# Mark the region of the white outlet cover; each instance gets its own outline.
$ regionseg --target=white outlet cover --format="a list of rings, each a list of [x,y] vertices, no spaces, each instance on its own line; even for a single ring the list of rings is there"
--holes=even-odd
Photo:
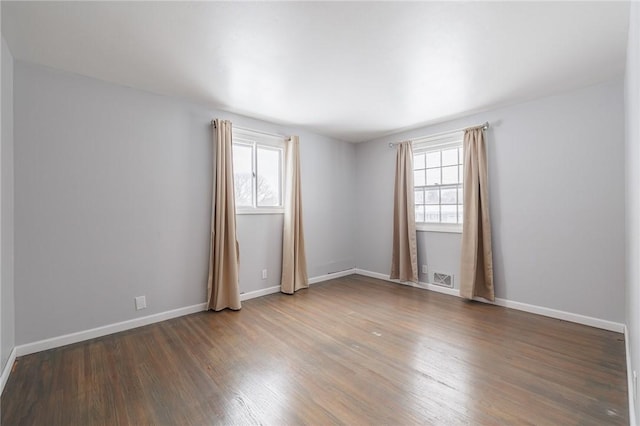
[[[263,269],[262,272],[262,279],[267,279],[267,269]]]
[[[427,265],[422,265],[422,272],[423,274],[427,274],[428,272],[428,270]]]
[[[146,309],[146,297],[144,296],[138,296],[140,297],[135,297],[135,302],[136,310]]]

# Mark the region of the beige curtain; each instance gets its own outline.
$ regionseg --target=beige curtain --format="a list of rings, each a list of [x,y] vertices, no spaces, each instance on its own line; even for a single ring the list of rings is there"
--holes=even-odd
[[[282,274],[281,287],[281,292],[291,294],[300,289],[308,287],[308,280],[305,250],[302,211],[300,166],[299,149],[299,136],[293,136],[286,142],[285,153],[285,177],[286,181],[283,235]]]
[[[464,202],[464,211],[461,262],[461,274],[460,295],[465,298],[470,299],[477,296],[494,301],[493,271],[492,259],[491,228],[489,213],[488,184],[488,175],[485,140],[482,126],[465,130],[464,141],[464,178],[463,182]]]
[[[411,142],[404,142],[397,145],[394,200],[393,243],[391,273],[389,278],[418,283],[417,247],[414,202],[413,169],[413,155]]]
[[[239,248],[236,238],[236,225],[232,141],[232,125],[230,121],[216,119],[213,123],[215,163],[215,169],[213,187],[211,229],[210,256],[208,286],[208,308],[217,311],[227,308],[237,310],[241,308],[238,279],[239,271]]]

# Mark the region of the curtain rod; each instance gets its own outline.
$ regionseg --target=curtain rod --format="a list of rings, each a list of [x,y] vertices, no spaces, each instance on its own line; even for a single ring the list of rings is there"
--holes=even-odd
[[[464,131],[468,129],[478,128],[482,127],[482,130],[487,130],[489,127],[489,121],[485,122],[485,123],[473,126],[468,126],[461,128],[455,129],[421,137],[409,139],[408,140],[412,141],[424,139],[428,139],[435,138],[446,135],[459,132]],[[389,143],[389,147],[392,148],[396,145],[402,142],[397,142],[393,143]]]
[[[290,137],[278,134],[261,131],[243,127],[237,126],[234,125],[233,128],[240,131],[256,133],[267,136],[272,137],[284,139],[288,139]]]
[[[232,129],[235,129],[240,131],[255,133],[271,137],[279,138],[288,140],[291,137],[278,134],[266,132],[248,128],[237,126],[232,124]],[[216,127],[215,120],[214,118],[212,121],[211,119],[211,124],[215,127]]]

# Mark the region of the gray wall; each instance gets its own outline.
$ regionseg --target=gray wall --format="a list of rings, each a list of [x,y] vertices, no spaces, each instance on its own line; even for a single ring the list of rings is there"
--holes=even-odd
[[[388,274],[390,263],[393,184],[395,153],[388,143],[490,121],[492,127],[487,131],[496,295],[501,298],[619,322],[624,322],[624,121],[622,81],[616,81],[572,92],[495,110],[359,144],[356,149],[357,187],[356,263],[358,268]],[[429,265],[432,270],[459,265],[459,234],[419,233],[419,247],[425,248],[419,254],[419,264],[438,261],[439,265]]]
[[[0,295],[2,313],[1,311],[0,368],[4,367],[15,344],[15,326],[13,264],[13,237],[14,233],[13,226],[13,142],[14,138],[13,93],[13,71],[14,63],[13,58],[3,38],[1,50],[2,60],[1,82],[2,86],[2,137],[0,147],[0,183],[1,187],[0,198],[0,239],[1,243],[0,252],[0,276],[1,286]]]
[[[301,159],[302,181],[302,201],[304,210],[305,240],[308,259],[314,259],[313,263],[308,260],[308,271],[310,278],[355,267],[355,202],[353,194],[356,192],[355,147],[352,143],[345,143],[326,138],[301,133]]]
[[[461,233],[420,232],[417,232],[419,281],[425,283],[432,283],[434,272],[449,274],[453,276],[454,280],[453,284],[454,288],[459,288],[459,283],[457,279],[459,274],[460,258]],[[426,275],[422,272],[422,265],[427,265],[428,271]]]
[[[628,330],[631,369],[636,372],[640,366],[640,123],[639,119],[640,115],[640,4],[632,2],[630,8],[630,18],[626,73],[625,102],[626,124],[626,254],[627,275],[626,286],[626,323]],[[636,397],[636,419],[640,419],[640,406]]]
[[[301,156],[303,217],[309,277],[317,277],[355,267],[355,223],[355,204],[353,197],[355,190],[355,145],[297,130],[288,132],[301,135]],[[240,272],[241,292],[247,292],[280,285],[283,215],[237,215],[238,241],[241,247]],[[268,269],[268,278],[262,281],[261,274],[262,269]],[[265,128],[256,123],[252,128]]]
[[[619,81],[472,116],[357,145],[208,108],[18,61],[15,65],[15,278],[16,344],[21,344],[204,302],[206,289],[212,162],[209,120],[215,117],[231,119],[237,125],[280,134],[300,134],[301,140],[302,183],[309,272],[311,277],[354,267],[381,273],[389,273],[394,152],[386,143],[489,120],[490,196],[493,222],[497,297],[620,322],[624,320],[624,249],[623,90]],[[243,216],[238,217],[238,237],[241,247],[241,291],[246,293],[279,284],[282,215]],[[458,273],[460,234],[419,233],[419,264],[428,264],[430,271]],[[134,311],[133,296],[147,295],[148,309]],[[269,268],[269,277],[262,281],[260,271]]]
[[[354,267],[354,203],[348,204],[355,189],[355,148],[351,144],[173,99],[16,61],[15,68],[15,261],[16,344],[21,344],[205,302],[210,226],[212,159],[210,119],[218,117],[232,120],[234,124],[268,132],[300,135],[303,197],[309,272],[311,276]],[[239,216],[238,237],[241,248],[240,291],[247,292],[279,284],[282,216]],[[135,312],[133,297],[146,294],[148,309]],[[261,269],[270,269],[269,279],[261,281]],[[341,200],[348,205],[335,206]]]

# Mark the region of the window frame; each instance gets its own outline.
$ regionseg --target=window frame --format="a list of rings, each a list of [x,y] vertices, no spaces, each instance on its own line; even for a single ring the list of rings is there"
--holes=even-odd
[[[441,135],[417,139],[412,142],[413,159],[415,162],[415,156],[418,154],[444,150],[454,148],[460,148],[461,155],[464,156],[463,149],[464,131],[457,131]],[[463,223],[421,222],[416,221],[416,231],[434,232],[455,233],[462,233]],[[425,185],[416,186],[414,181],[414,192],[416,188],[439,188],[450,186],[456,187],[460,184],[443,184],[427,186],[425,180]],[[464,171],[464,157],[459,161],[459,165]],[[461,188],[464,182],[460,182]],[[462,205],[464,209],[464,203],[456,205]],[[416,204],[414,199],[414,210]],[[441,171],[443,166],[440,166]],[[442,206],[442,204],[437,205]]]
[[[269,214],[284,214],[285,166],[285,137],[276,136],[252,130],[236,128],[232,128],[232,144],[234,149],[236,145],[250,147],[252,151],[251,159],[252,175],[251,183],[252,193],[252,206],[238,206],[236,202],[236,215]],[[258,152],[260,148],[279,152],[280,165],[279,170],[279,176],[280,202],[278,206],[258,206],[258,177],[259,173]]]

